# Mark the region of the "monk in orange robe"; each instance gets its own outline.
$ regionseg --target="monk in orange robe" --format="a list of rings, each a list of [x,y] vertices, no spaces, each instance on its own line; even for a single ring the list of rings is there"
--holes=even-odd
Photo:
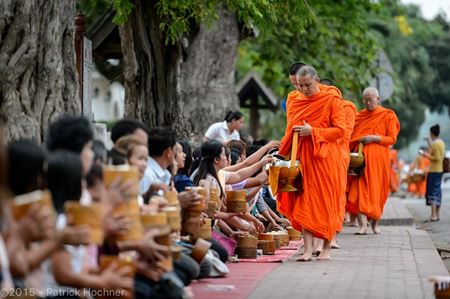
[[[372,230],[376,234],[381,232],[378,226],[378,222],[381,217],[385,203],[387,199],[389,190],[389,171],[390,167],[389,146],[395,144],[400,127],[397,117],[393,111],[380,106],[380,97],[377,89],[372,87],[364,89],[363,96],[363,101],[366,108],[357,113],[353,132],[350,143],[351,149],[356,149],[361,141],[364,145],[363,150],[365,167],[360,177],[349,177],[349,188],[348,201],[358,209],[358,214],[360,229],[356,234],[367,234],[367,219],[372,220]]]
[[[340,231],[343,223],[338,221],[340,204],[340,197],[343,192],[340,169],[342,169],[341,152],[338,140],[344,137],[346,125],[342,99],[333,92],[321,90],[319,86],[319,78],[315,69],[310,66],[304,66],[299,69],[297,76],[298,87],[301,92],[287,102],[287,127],[278,153],[287,156],[291,151],[294,130],[299,133],[298,151],[297,158],[301,163],[303,171],[303,177],[302,186],[294,186],[303,192],[282,192],[277,195],[278,210],[288,217],[294,228],[304,231],[305,250],[299,261],[311,261],[313,248],[312,244],[313,236],[326,240],[323,251],[317,259],[330,259],[330,243],[336,231]]]
[[[343,99],[343,109],[344,107],[346,125],[344,137],[339,140],[338,142],[340,146],[342,158],[342,173],[341,178],[344,192],[342,192],[340,199],[340,216],[338,220],[339,221],[343,222],[345,217],[345,210],[347,199],[346,193],[345,191],[347,187],[347,172],[349,164],[350,158],[349,154],[350,150],[349,147],[350,139],[352,134],[356,116],[357,110],[355,105],[350,101]],[[327,79],[321,79],[320,82],[321,82],[320,89],[336,93],[340,97],[342,97],[340,90],[336,87],[332,85],[332,81]],[[331,248],[338,249],[340,245],[337,245],[336,237],[332,239]],[[323,246],[321,241],[315,251],[321,252]]]
[[[390,170],[389,193],[393,193],[397,192],[400,182],[399,183],[398,168],[398,153],[396,149],[391,148],[389,154],[390,152]]]
[[[410,168],[409,175],[411,178],[414,173],[421,173],[422,175],[422,179],[417,181],[411,181],[408,186],[408,192],[412,193],[418,197],[421,198],[421,197],[425,197],[426,189],[426,178],[428,171],[429,162],[428,158],[423,156],[419,154],[411,165]],[[420,149],[424,150],[423,148]]]

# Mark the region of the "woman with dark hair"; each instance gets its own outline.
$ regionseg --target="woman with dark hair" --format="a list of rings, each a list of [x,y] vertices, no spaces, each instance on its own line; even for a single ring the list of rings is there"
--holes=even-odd
[[[7,148],[9,161],[8,174],[8,180],[10,189],[14,195],[19,195],[34,191],[43,188],[44,162],[46,158],[46,154],[44,150],[36,144],[30,140],[19,140],[9,143]]]
[[[73,200],[77,201],[81,198],[82,190],[82,165],[79,157],[75,153],[64,150],[58,150],[49,155],[48,162],[48,168],[46,176],[47,187],[51,192],[55,209],[57,213],[64,213],[64,203],[69,200]]]
[[[232,140],[240,140],[240,136],[238,131],[241,129],[244,123],[244,118],[243,114],[239,111],[229,111],[225,117],[224,121],[215,123],[210,126],[206,132],[203,141],[205,142],[209,140],[217,140],[223,143]]]
[[[203,143],[201,150],[201,154],[202,158],[198,169],[192,176],[195,185],[199,185],[201,180],[203,180],[211,187],[217,188],[220,191],[219,196],[224,203],[226,199],[225,190],[227,184],[229,185],[238,183],[243,181],[251,176],[259,170],[273,158],[269,157],[264,157],[252,165],[234,172],[224,171],[223,169],[229,164],[225,146],[218,141],[214,140]],[[219,219],[223,219],[232,226],[237,228],[249,231],[262,230],[264,229],[263,225],[258,222],[256,218],[247,213],[230,215],[230,213],[225,213],[224,204],[222,209],[216,213],[215,217]],[[250,223],[246,223],[234,218],[233,216],[237,216],[254,224],[254,226]]]
[[[191,148],[188,142],[184,141],[177,142],[177,147],[176,160],[178,169],[177,174],[173,177],[173,181],[176,189],[179,192],[183,192],[186,187],[194,186],[193,181],[188,177],[193,161],[192,157]],[[179,151],[178,144],[181,148],[181,152]]]
[[[86,246],[74,246],[66,245],[58,249],[43,265],[44,274],[43,281],[43,289],[47,290],[48,298],[64,298],[68,296],[72,298],[69,294],[76,294],[75,289],[79,288],[104,289],[109,289],[113,286],[118,289],[130,289],[132,284],[132,279],[125,276],[127,275],[115,267],[110,267],[99,274],[93,274],[87,271],[86,265],[93,266],[91,259],[95,258]],[[58,214],[57,219],[57,228],[61,229],[65,228],[70,220],[63,214],[65,201],[72,200],[78,201],[81,197],[82,191],[83,166],[79,156],[72,152],[63,150],[59,150],[52,153],[49,157],[48,162],[47,183],[52,195],[54,206]]]
[[[431,215],[429,219],[425,220],[425,222],[430,222],[439,221],[439,215],[441,203],[442,193],[441,185],[443,172],[443,163],[445,156],[445,144],[442,139],[439,138],[440,132],[440,127],[438,123],[430,128],[430,136],[428,140],[429,148],[428,152],[421,150],[418,152],[430,160],[426,184],[426,204],[431,207]]]
[[[50,151],[54,151],[59,149],[73,152],[79,155],[83,166],[83,174],[87,175],[93,163],[94,153],[92,149],[93,135],[93,131],[90,123],[88,119],[82,116],[74,117],[76,116],[65,116],[50,124],[46,142],[47,148]]]

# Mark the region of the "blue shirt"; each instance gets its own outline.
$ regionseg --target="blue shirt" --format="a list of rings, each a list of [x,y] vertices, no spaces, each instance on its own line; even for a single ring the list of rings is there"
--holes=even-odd
[[[182,192],[184,191],[186,187],[194,186],[194,184],[192,180],[185,174],[184,173],[180,173],[176,175],[175,175],[173,179],[175,187],[178,192]]]

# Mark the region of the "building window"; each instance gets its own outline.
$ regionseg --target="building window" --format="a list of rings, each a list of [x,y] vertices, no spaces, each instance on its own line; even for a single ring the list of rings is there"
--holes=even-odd
[[[105,102],[111,102],[112,96],[111,91],[108,91],[106,97],[105,98]]]
[[[98,87],[95,87],[94,90],[94,98],[98,98],[100,91]]]

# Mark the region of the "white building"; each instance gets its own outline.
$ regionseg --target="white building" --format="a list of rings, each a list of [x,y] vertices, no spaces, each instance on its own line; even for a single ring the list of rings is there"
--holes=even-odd
[[[94,70],[92,74],[92,106],[94,118],[95,121],[109,121],[118,119],[123,117],[124,113],[124,96],[125,94],[123,85],[117,81],[111,82],[96,70]]]

